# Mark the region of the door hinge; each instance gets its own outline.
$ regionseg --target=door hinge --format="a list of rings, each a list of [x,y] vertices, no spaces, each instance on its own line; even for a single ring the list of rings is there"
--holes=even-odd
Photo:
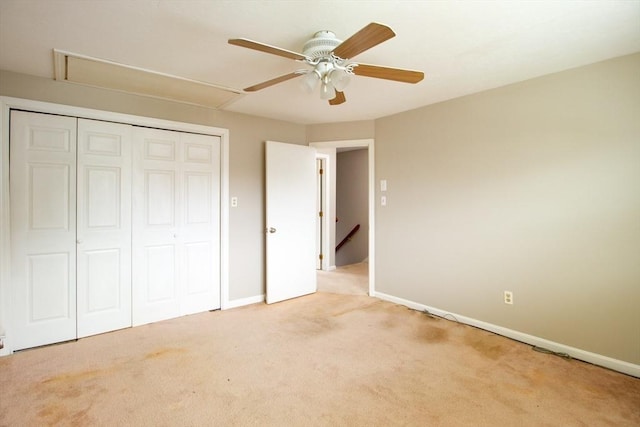
[[[319,174],[322,175],[323,175],[323,169],[321,169],[323,168],[319,169]]]
[[[319,257],[320,260],[323,260],[323,254],[320,254]]]
[[[319,217],[323,217],[323,213],[321,210],[319,213]]]

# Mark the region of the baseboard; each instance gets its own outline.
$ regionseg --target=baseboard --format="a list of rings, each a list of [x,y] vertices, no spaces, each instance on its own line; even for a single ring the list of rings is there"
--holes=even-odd
[[[461,323],[467,324],[485,330],[534,346],[542,347],[557,352],[565,353],[576,359],[580,360],[636,377],[640,378],[640,365],[630,363],[565,345],[489,323],[421,304],[383,293],[375,292],[374,296],[383,300],[406,306],[413,309],[421,311],[426,310],[435,315],[451,320],[451,316]]]
[[[240,307],[257,303],[261,303],[265,301],[265,294],[260,294],[262,295],[258,295],[250,297],[233,300],[228,302],[223,309],[224,310]]]

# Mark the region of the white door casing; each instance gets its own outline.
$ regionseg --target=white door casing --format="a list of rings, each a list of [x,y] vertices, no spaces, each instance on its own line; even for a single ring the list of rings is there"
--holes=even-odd
[[[368,186],[369,200],[369,252],[369,296],[376,296],[375,285],[375,204],[376,200],[374,139],[364,139],[362,140],[351,140],[312,142],[308,145],[317,149],[319,153],[324,154],[328,158],[325,168],[326,183],[325,192],[326,215],[324,217],[324,226],[327,231],[328,237],[325,242],[325,258],[327,262],[323,268],[334,269],[335,255],[335,208],[336,170],[335,165],[337,148],[349,148],[362,147],[368,149],[368,168],[369,182]]]
[[[305,146],[266,141],[266,256],[266,303],[273,303],[315,292],[317,288],[316,279],[316,220],[317,212],[316,189],[316,170],[315,149]]]
[[[78,119],[77,224],[77,317],[79,338],[131,326],[131,158],[132,126],[101,121]]]
[[[316,163],[316,207],[316,270],[323,270],[324,253],[323,255],[324,241],[323,219],[324,213],[324,159],[320,158],[317,154]]]
[[[13,349],[22,349],[76,338],[76,118],[37,114],[12,110],[10,133],[10,158],[11,264],[11,293],[14,342]]]
[[[220,202],[220,138],[212,136],[180,133],[156,129],[136,128],[134,132],[133,227],[133,279],[135,284],[133,299],[133,322],[134,326],[197,312],[220,308],[219,254],[220,224],[219,210]]]

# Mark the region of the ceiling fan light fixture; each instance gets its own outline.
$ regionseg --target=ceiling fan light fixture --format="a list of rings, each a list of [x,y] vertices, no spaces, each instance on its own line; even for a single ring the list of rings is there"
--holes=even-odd
[[[338,91],[343,91],[350,82],[350,76],[345,70],[336,68],[330,72],[329,78],[334,87]]]
[[[327,78],[325,78],[322,82],[320,90],[320,95],[321,99],[325,100],[329,100],[334,98],[336,94],[335,89],[331,81]]]
[[[312,70],[303,77],[301,81],[301,85],[307,93],[312,93],[317,86],[320,80],[320,75],[314,70]]]

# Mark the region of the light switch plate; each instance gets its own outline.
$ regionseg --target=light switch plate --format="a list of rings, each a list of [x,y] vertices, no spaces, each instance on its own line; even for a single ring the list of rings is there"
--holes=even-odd
[[[385,180],[381,180],[380,183],[380,191],[386,191],[387,189],[387,181]]]

